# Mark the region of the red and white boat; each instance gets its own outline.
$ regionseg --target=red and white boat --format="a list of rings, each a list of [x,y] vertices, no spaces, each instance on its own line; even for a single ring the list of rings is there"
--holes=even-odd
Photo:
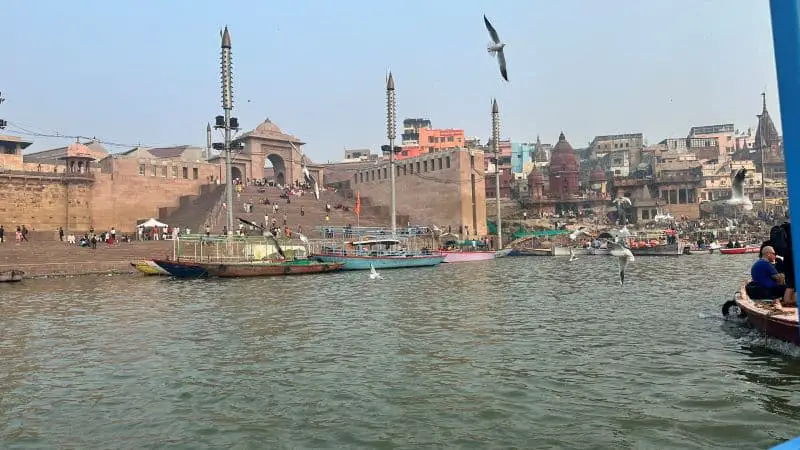
[[[719,249],[720,254],[738,254],[759,253],[761,247],[760,246],[750,246],[735,248],[726,248],[724,247]]]
[[[470,262],[496,259],[496,252],[493,250],[483,251],[485,250],[442,250],[441,253],[445,256],[444,263],[449,263]]]

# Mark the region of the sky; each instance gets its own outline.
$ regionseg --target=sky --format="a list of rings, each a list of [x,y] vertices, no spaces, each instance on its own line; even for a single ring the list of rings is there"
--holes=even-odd
[[[491,132],[491,98],[497,98],[501,115],[501,136],[515,141],[555,143],[561,130],[576,149],[586,146],[595,135],[642,132],[650,145],[668,137],[686,137],[691,126],[733,122],[740,129],[755,127],[761,107],[761,91],[767,92],[767,107],[781,130],[768,1],[693,0],[643,1],[631,0],[493,1],[365,1],[229,2],[194,0],[154,1],[44,0],[33,2],[5,2],[2,8],[5,46],[0,51],[4,65],[0,86],[5,101],[0,107],[0,116],[11,124],[4,133],[33,139],[29,152],[67,145],[72,139],[34,137],[31,133],[90,136],[122,145],[107,147],[112,153],[136,146],[205,145],[205,125],[222,113],[220,79],[220,29],[229,26],[233,50],[234,112],[244,130],[253,129],[266,118],[305,142],[304,151],[315,162],[341,160],[344,148],[377,148],[386,143],[385,74],[391,69],[396,83],[398,140],[404,118],[428,117],[435,128],[463,128],[468,135],[487,139]],[[482,21],[485,13],[505,43],[510,84],[502,80],[495,60],[487,53],[488,34]]]

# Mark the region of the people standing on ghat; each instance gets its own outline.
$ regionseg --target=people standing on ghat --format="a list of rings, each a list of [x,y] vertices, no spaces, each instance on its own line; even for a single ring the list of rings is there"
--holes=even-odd
[[[5,231],[2,224],[1,226],[0,224],[0,243],[4,243],[4,235]]]
[[[58,228],[59,241],[63,242],[64,238],[64,232],[62,227],[60,225]]]
[[[210,227],[208,224],[206,224],[205,229],[205,233],[207,237],[210,237],[211,228]]]
[[[115,227],[112,226],[110,232],[110,242],[108,243],[112,244],[116,243],[116,232]]]
[[[22,236],[22,240],[26,241],[27,243],[28,239],[27,237],[28,233],[28,230],[26,226],[27,225],[22,225],[22,229],[21,232]]]

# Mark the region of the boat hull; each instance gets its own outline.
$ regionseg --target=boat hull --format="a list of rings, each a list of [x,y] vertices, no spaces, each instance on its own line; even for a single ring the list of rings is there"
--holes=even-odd
[[[6,271],[0,271],[0,282],[17,282],[21,281],[24,277],[25,272],[20,270],[10,270]]]
[[[496,258],[496,251],[441,251],[444,255],[444,263],[450,263],[473,262],[479,261],[492,260]]]
[[[315,274],[332,272],[341,270],[343,264],[332,262],[321,262],[310,260],[303,261],[269,262],[214,263],[200,263],[199,266],[204,268],[207,273],[211,276],[223,278],[258,277],[298,275]]]
[[[342,270],[369,270],[371,266],[377,269],[388,269],[437,266],[443,262],[445,258],[443,255],[395,256],[360,256],[328,255],[322,254],[313,256],[316,260],[327,263],[339,263],[343,265]]]
[[[151,260],[144,260],[140,261],[132,262],[130,264],[138,271],[146,275],[170,275],[170,273]]]
[[[164,270],[171,276],[178,278],[202,278],[210,276],[210,275],[205,268],[199,265],[195,264],[162,260],[153,260],[154,263]]]
[[[512,257],[531,256],[551,256],[552,252],[550,249],[544,248],[535,249],[519,248],[515,248],[509,252],[508,256]]]
[[[781,312],[773,309],[762,306],[751,300],[747,295],[744,286],[740,291],[740,297],[735,301],[741,310],[745,313],[747,322],[753,327],[762,331],[767,336],[784,341],[800,345],[800,336],[798,328],[798,323],[797,308],[784,307]]]
[[[662,245],[659,245],[648,247],[630,248],[631,253],[635,256],[678,256],[682,255],[684,246],[681,244],[666,244]]]
[[[511,248],[507,248],[505,249],[497,250],[495,253],[495,258],[500,258],[509,256],[512,250]]]
[[[760,247],[741,247],[737,248],[720,248],[719,251],[722,254],[737,254],[760,253]]]
[[[247,262],[217,263],[175,262],[171,261],[155,260],[157,264],[176,278],[201,278],[210,277],[231,278],[300,275],[332,272],[341,270],[342,265],[337,263],[321,263],[313,260],[291,261],[263,261]]]

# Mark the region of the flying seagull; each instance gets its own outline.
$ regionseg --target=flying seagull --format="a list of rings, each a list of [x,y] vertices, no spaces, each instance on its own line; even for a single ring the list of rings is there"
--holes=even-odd
[[[580,236],[584,236],[591,237],[591,236],[586,230],[585,232],[585,227],[579,227],[579,228],[570,234],[569,235],[569,239],[574,241],[575,240]]]
[[[745,177],[747,170],[746,168],[740,168],[735,175],[731,190],[731,198],[727,200],[727,203],[731,205],[742,205],[745,210],[752,210],[753,206],[751,200],[745,195],[744,191]]]
[[[619,209],[622,205],[631,206],[632,206],[632,202],[631,202],[630,198],[622,196],[615,198],[613,201]]]
[[[376,270],[372,264],[370,264],[370,272],[369,277],[371,280],[378,279],[382,279],[382,277]]]
[[[630,250],[623,244],[620,242],[615,242],[613,243],[609,243],[611,255],[617,257],[619,272],[620,285],[624,285],[624,272],[626,267],[628,263],[634,261],[634,257]]]
[[[578,259],[574,252],[573,248],[571,246],[569,249],[569,253],[570,257],[569,261],[573,261],[577,259]]]
[[[506,44],[501,42],[497,32],[484,14],[484,21],[487,29],[493,42],[488,44],[488,52],[493,55],[496,54],[498,61],[501,74],[504,80],[508,82],[508,78],[505,58],[503,50]]]

